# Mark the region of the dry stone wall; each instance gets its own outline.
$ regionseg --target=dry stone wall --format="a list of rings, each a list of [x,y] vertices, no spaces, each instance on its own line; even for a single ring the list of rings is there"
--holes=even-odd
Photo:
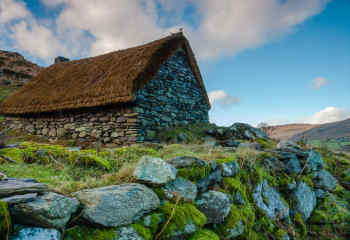
[[[120,145],[135,143],[137,139],[137,114],[132,106],[115,107],[90,109],[78,112],[64,113],[57,113],[35,117],[26,118],[10,117],[6,117],[2,124],[15,130],[19,130],[34,135],[38,135],[47,137],[51,139],[66,137],[82,141],[87,141],[107,143],[114,143]]]
[[[154,130],[175,125],[193,123],[208,122],[208,113],[209,107],[206,101],[204,94],[195,77],[187,59],[186,54],[183,49],[180,49],[165,63],[161,66],[156,76],[147,85],[139,91],[136,97],[136,107],[135,109],[138,114],[139,128],[139,141],[151,140],[154,134]]]

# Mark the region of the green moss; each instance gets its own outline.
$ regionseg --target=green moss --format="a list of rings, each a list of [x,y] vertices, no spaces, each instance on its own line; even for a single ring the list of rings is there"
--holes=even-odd
[[[217,235],[213,232],[207,229],[202,229],[198,231],[188,240],[220,240],[219,236]]]
[[[170,236],[176,231],[180,231],[184,229],[187,224],[193,223],[199,228],[203,227],[207,220],[205,215],[198,210],[195,206],[189,203],[182,204],[176,205],[169,202],[165,201],[163,205],[161,206],[160,210],[164,215],[166,220],[170,217],[175,207],[175,211],[171,219],[164,232],[164,236]],[[167,220],[164,221],[167,222]]]
[[[11,159],[17,162],[23,162],[23,154],[21,150],[17,148],[7,148],[3,149],[0,149],[0,155],[2,155]]]
[[[237,178],[225,177],[222,182],[223,188],[228,192],[226,193],[232,194],[232,195],[237,193],[238,191],[246,202],[249,202],[247,195],[247,191],[244,184],[242,184],[240,180]]]
[[[350,208],[349,203],[345,200],[339,198],[334,195],[330,194],[332,195],[327,196],[322,202],[318,204],[317,208],[314,211],[310,219],[310,222],[316,224],[328,224],[337,225],[341,228],[350,227],[345,223],[350,223]]]
[[[80,239],[89,240],[113,240],[117,237],[116,229],[105,229],[89,228],[85,226],[76,226],[74,227],[69,229],[65,231],[64,236],[64,240],[82,240]]]
[[[178,169],[177,176],[179,176],[189,180],[195,182],[203,178],[207,177],[210,173],[211,169],[209,165],[207,164],[206,166],[202,167],[196,167],[184,168]]]
[[[270,185],[275,187],[279,185],[278,179],[271,174],[273,173],[270,172],[265,168],[261,166],[256,166],[255,169],[255,171],[253,171],[256,177],[251,179],[255,179],[255,183],[259,183],[266,179]]]
[[[8,210],[8,206],[6,202],[1,202],[0,200],[0,236],[5,236],[8,234],[11,227],[11,217]]]
[[[152,240],[153,237],[152,234],[151,230],[147,228],[140,224],[132,224],[131,226],[135,229],[138,234],[146,240]]]
[[[272,140],[268,140],[260,138],[257,138],[256,141],[257,142],[265,149],[274,149],[276,146],[276,142],[275,142]]]
[[[314,186],[312,179],[312,175],[310,174],[306,175],[305,175],[300,178],[300,180],[305,182],[310,188],[313,188]]]
[[[163,200],[167,199],[165,194],[162,188],[158,187],[152,189],[157,195],[159,199]]]
[[[160,225],[163,221],[163,219],[162,214],[158,213],[152,213],[154,214],[150,215],[150,221],[148,225],[144,224],[146,227],[150,229],[152,234],[155,234],[157,231]]]
[[[286,235],[288,235],[286,231],[283,229],[278,229],[275,234],[275,236],[276,240],[282,240],[284,239]]]
[[[246,236],[252,231],[252,228],[255,222],[255,214],[254,209],[252,206],[248,205],[241,207],[237,207],[236,205],[232,205],[232,207],[230,213],[226,218],[224,222],[224,223],[219,225],[216,230],[219,235],[224,237],[228,237],[230,233],[227,231],[236,227],[238,222],[242,221],[244,225],[244,231],[243,235]]]
[[[307,236],[307,227],[305,223],[301,214],[300,213],[296,213],[294,216],[294,221],[296,225],[298,228],[300,234],[303,239]]]
[[[69,162],[76,165],[91,166],[95,166],[103,168],[108,170],[111,169],[111,165],[110,165],[109,161],[97,155],[97,153],[92,153],[91,150],[86,151],[82,150],[83,151],[75,151],[70,153],[69,158]]]
[[[232,156],[227,158],[222,158],[216,159],[216,164],[219,165],[225,163],[233,162],[237,161],[237,157],[236,156]]]

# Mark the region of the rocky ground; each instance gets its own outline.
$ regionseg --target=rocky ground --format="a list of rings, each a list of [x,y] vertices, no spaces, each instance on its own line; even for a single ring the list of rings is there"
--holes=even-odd
[[[186,239],[194,240],[239,239],[350,239],[350,156],[343,153],[334,153],[325,148],[311,149],[307,146],[284,141],[277,143],[268,138],[265,133],[246,124],[237,123],[229,127],[203,126],[186,126],[165,130],[158,134],[159,142],[119,148],[111,146],[81,146],[57,145],[32,142],[20,142],[16,139],[5,143],[6,147],[0,150],[0,235],[3,239],[20,240],[37,240],[46,239],[55,240],[100,239],[115,240]]]

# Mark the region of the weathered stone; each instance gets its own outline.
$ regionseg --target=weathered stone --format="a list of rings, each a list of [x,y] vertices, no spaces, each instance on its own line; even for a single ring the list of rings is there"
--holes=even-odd
[[[321,154],[313,150],[312,149],[309,153],[309,155],[306,161],[307,165],[307,169],[310,171],[317,171],[323,169],[324,165],[324,164]]]
[[[179,177],[177,177],[174,181],[168,182],[163,188],[163,190],[165,194],[168,199],[172,199],[177,197],[181,197],[181,198],[189,201],[193,201],[196,199],[198,190],[197,189],[196,185],[189,181],[183,178]]]
[[[203,167],[206,165],[205,161],[202,160],[198,158],[189,156],[179,156],[181,157],[176,157],[169,160],[168,161],[170,164],[177,168],[198,167]]]
[[[262,148],[260,144],[255,142],[252,143],[248,142],[243,142],[239,144],[238,147],[239,149],[244,148],[252,149],[257,150],[261,150]]]
[[[138,163],[134,171],[133,175],[137,180],[150,183],[152,184],[156,184],[160,185],[165,184],[170,181],[175,180],[177,172],[177,169],[163,160],[159,158],[156,158],[148,156],[145,156],[141,158],[141,159]]]
[[[44,128],[42,131],[42,135],[47,136],[49,132],[49,129],[48,128]]]
[[[280,219],[284,219],[289,217],[289,209],[288,207],[282,200],[279,193],[272,187],[270,187],[267,181],[263,179],[263,182],[259,184],[258,185],[255,189],[253,193],[253,198],[257,206],[266,213],[267,216],[273,219],[280,218]]]
[[[39,183],[32,179],[19,179],[7,178],[9,179],[0,180],[0,198],[5,197],[30,193],[35,193],[47,191],[47,187],[44,183]]]
[[[87,132],[80,132],[79,135],[79,137],[83,138],[87,136],[88,135]]]
[[[51,137],[56,137],[57,136],[57,132],[55,128],[51,128],[49,131],[48,135]]]
[[[222,173],[221,169],[218,169],[210,173],[208,177],[198,180],[196,185],[200,193],[201,192],[206,192],[208,189],[208,187],[213,185],[222,181]]]
[[[276,146],[276,148],[281,149],[289,148],[290,147],[296,149],[300,149],[300,146],[293,142],[288,140],[281,140]]]
[[[19,195],[15,195],[10,197],[2,198],[1,197],[0,202],[7,202],[8,204],[8,206],[12,206],[16,204],[23,203],[27,203],[35,200],[37,196],[37,193],[29,193],[27,194]]]
[[[61,233],[56,229],[39,228],[35,227],[28,227],[17,225],[14,226],[15,230],[13,235],[11,235],[10,239],[13,240],[61,240]]]
[[[120,185],[114,185],[106,187],[91,189],[80,191],[74,194],[81,202],[83,204],[82,217],[91,222],[97,224],[108,227],[115,227],[130,224],[141,217],[146,213],[158,208],[160,205],[160,201],[156,194],[152,190],[141,184],[124,184]]]
[[[204,193],[200,196],[196,202],[197,207],[200,211],[206,215],[207,219],[207,223],[211,223],[218,224],[223,222],[230,212],[232,204],[232,201],[228,194],[216,191],[209,191],[205,193]]]
[[[67,131],[63,128],[58,128],[57,131],[57,137],[61,137],[65,136],[66,132]]]
[[[286,161],[285,166],[287,173],[294,174],[298,174],[301,170],[302,169],[299,161],[295,154],[291,154],[289,159]]]
[[[236,175],[239,172],[240,168],[237,162],[228,162],[220,165],[222,170],[222,176],[225,177],[232,177]]]
[[[66,197],[62,195],[51,192],[49,192],[39,196],[33,201],[27,203],[23,203],[15,205],[11,210],[11,214],[16,220],[16,222],[24,224],[28,224],[41,227],[54,228],[60,228],[64,227],[69,220],[72,214],[76,212],[79,206],[79,202],[77,199],[73,198]]]
[[[307,220],[310,216],[312,212],[316,205],[316,196],[315,194],[309,187],[305,182],[300,182],[297,187],[292,193],[293,209],[294,212],[297,212],[301,214],[304,220]]]
[[[322,170],[314,172],[313,173],[313,182],[315,186],[315,187],[323,189],[327,191],[334,191],[336,187],[337,183],[337,179],[331,174],[327,171],[322,169]]]

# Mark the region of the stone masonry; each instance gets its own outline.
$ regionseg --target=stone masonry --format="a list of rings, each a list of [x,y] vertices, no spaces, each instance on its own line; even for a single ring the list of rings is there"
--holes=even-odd
[[[53,139],[65,137],[83,141],[87,141],[118,144],[123,145],[146,141],[152,141],[156,130],[167,127],[182,124],[208,122],[208,113],[209,107],[204,96],[203,91],[196,80],[188,61],[185,52],[181,49],[174,53],[167,62],[162,65],[154,78],[143,88],[138,91],[133,102],[126,104],[91,108],[87,108],[65,112],[47,113],[34,116],[6,117],[2,123],[3,127],[8,127],[34,135],[42,136]]]

